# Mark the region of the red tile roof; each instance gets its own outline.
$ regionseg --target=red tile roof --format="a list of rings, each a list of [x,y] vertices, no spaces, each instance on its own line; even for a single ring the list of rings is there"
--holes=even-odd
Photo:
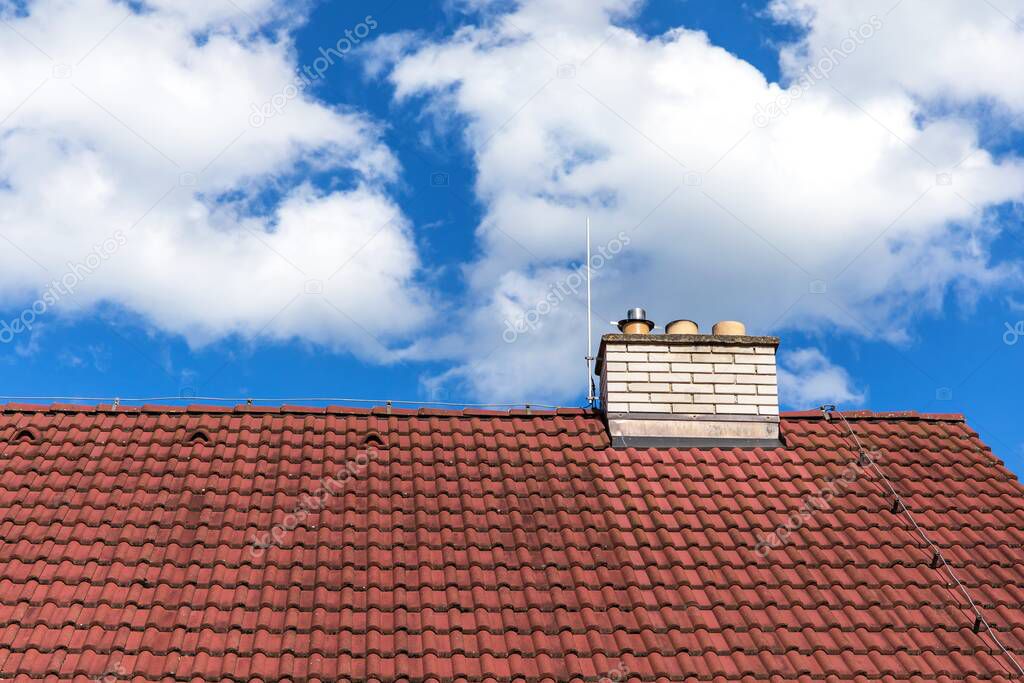
[[[0,410],[0,680],[219,680],[613,680],[626,674],[630,680],[1009,680],[1011,663],[972,629],[973,617],[943,579],[869,471],[850,470],[856,458],[842,424],[815,412],[784,415],[781,423],[787,447],[773,450],[611,450],[600,416],[580,410],[528,413],[282,408],[9,406]],[[1024,660],[1024,488],[958,416],[856,413],[849,420],[1017,658]],[[852,482],[826,483],[850,471]]]

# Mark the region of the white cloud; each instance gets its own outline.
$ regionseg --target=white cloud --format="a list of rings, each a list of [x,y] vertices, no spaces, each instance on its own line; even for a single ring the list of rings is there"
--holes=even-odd
[[[976,125],[963,118],[920,120],[921,107],[910,91],[891,87],[860,91],[854,104],[823,82],[816,83],[765,129],[753,125],[757,105],[777,100],[784,91],[749,64],[710,43],[703,33],[679,29],[649,40],[614,22],[639,5],[634,2],[573,3],[527,0],[511,15],[502,15],[399,59],[391,73],[398,99],[427,95],[443,119],[456,113],[479,169],[476,191],[487,209],[478,231],[483,256],[467,270],[473,297],[468,336],[462,344],[446,339],[424,352],[470,359],[447,376],[485,397],[535,395],[565,400],[582,392],[581,348],[570,341],[584,335],[579,296],[545,318],[543,328],[506,345],[500,339],[510,301],[527,311],[582,250],[584,216],[593,216],[597,245],[624,229],[633,239],[627,250],[603,271],[594,288],[598,322],[616,319],[627,306],[645,305],[659,322],[682,317],[698,319],[706,329],[717,319],[743,319],[754,332],[787,326],[822,327],[905,339],[908,321],[921,309],[938,309],[951,285],[969,296],[1019,277],[1016,267],[991,265],[986,247],[999,228],[988,219],[987,207],[1021,199],[1024,165],[1016,158],[997,160],[977,146]],[[865,21],[838,9],[836,23]],[[826,14],[836,3],[820,3],[815,16]]]
[[[985,99],[997,102],[1017,113],[1024,113],[1024,74],[1019,67],[1020,56],[1024,49],[1024,0],[996,0],[976,2],[953,0],[865,0],[854,3],[839,3],[828,0],[774,0],[770,8],[777,19],[794,23],[807,31],[804,39],[783,51],[783,65],[790,74],[798,73],[847,38],[851,29],[875,16],[882,20],[885,28],[871,39],[869,47],[852,55],[834,77],[835,83],[852,96],[872,97],[886,91],[898,96],[905,92],[930,100],[962,103]]]
[[[866,401],[866,393],[855,387],[849,374],[845,369],[832,363],[819,349],[805,348],[780,354],[780,365],[778,370],[780,401],[784,406],[797,409],[812,409],[827,403],[842,406],[860,406]]]
[[[775,17],[803,25],[807,36],[782,57],[792,77],[875,13],[884,17],[884,27],[764,129],[752,125],[757,105],[779,100],[784,89],[698,33],[680,29],[650,40],[616,23],[641,7],[641,0],[525,0],[512,15],[507,0],[462,0],[485,18],[442,42],[415,46],[410,35],[387,37],[369,64],[390,71],[399,99],[425,94],[440,121],[469,121],[465,136],[480,169],[476,189],[487,210],[478,232],[482,257],[465,269],[471,289],[462,333],[415,344],[402,358],[457,358],[458,366],[432,384],[460,382],[485,399],[569,398],[584,391],[582,293],[576,288],[511,344],[502,339],[506,321],[528,315],[568,279],[582,249],[584,216],[593,216],[597,246],[626,230],[631,244],[596,273],[596,321],[615,320],[627,305],[646,305],[658,320],[744,318],[755,332],[788,326],[828,327],[905,339],[914,314],[939,307],[951,287],[968,297],[1020,277],[1014,265],[991,266],[987,247],[1000,228],[985,209],[1021,198],[1024,167],[1017,158],[995,159],[977,146],[978,123],[962,115],[942,117],[935,106],[995,102],[1011,112],[1024,112],[1019,68],[1021,32],[987,4],[916,0],[846,4],[809,0],[776,0]],[[150,0],[140,13],[112,0],[34,0],[23,13],[0,1],[8,29],[0,57],[0,305],[24,307],[119,229],[128,238],[46,316],[76,315],[111,302],[197,345],[230,335],[315,341],[377,359],[395,358],[385,350],[423,328],[437,304],[418,282],[421,265],[409,222],[388,190],[402,171],[370,119],[297,93],[259,127],[251,127],[252,106],[280,98],[296,73],[289,33],[305,3]],[[345,184],[319,191],[304,182],[311,169],[338,172]],[[1003,12],[1019,19],[1024,0],[1003,0]]]
[[[206,0],[144,0],[145,6],[168,16],[194,30],[199,30],[213,26],[246,32],[257,30],[268,21],[273,19],[300,18],[299,12],[305,8],[306,2],[296,2],[290,6],[270,0],[234,0],[219,2],[210,2]]]
[[[327,106],[288,86],[296,81],[293,45],[283,28],[271,40],[257,29],[280,25],[294,9],[268,0],[189,2],[155,0],[139,13],[111,0],[35,0],[22,13],[5,16],[10,26],[0,48],[0,235],[0,300],[8,309],[26,305],[118,230],[125,241],[47,315],[75,314],[102,302],[120,305],[160,329],[202,344],[233,333],[282,339],[295,336],[377,358],[388,358],[385,348],[424,322],[429,310],[427,295],[416,283],[420,262],[406,217],[388,193],[388,184],[398,179],[399,166],[372,122],[355,112]],[[330,171],[349,180],[328,190],[316,190],[302,181],[312,171]],[[273,100],[278,109],[260,122],[251,109]]]
[[[428,393],[437,397],[448,397],[447,389],[469,385],[481,399],[486,401],[520,403],[550,396],[551,387],[566,387],[570,391],[586,393],[587,385],[585,307],[581,305],[581,292],[577,271],[553,266],[527,274],[515,270],[505,273],[496,285],[488,302],[470,311],[465,324],[458,325],[455,333],[414,347],[411,356],[420,358],[443,357],[467,360],[438,377],[428,378],[425,383]],[[536,367],[524,366],[523,358],[541,359],[541,364]]]

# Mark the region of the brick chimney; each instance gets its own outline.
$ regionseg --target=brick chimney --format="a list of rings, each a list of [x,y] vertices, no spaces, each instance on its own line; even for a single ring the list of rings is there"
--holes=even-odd
[[[776,355],[779,339],[775,337],[748,336],[741,323],[726,322],[716,325],[713,334],[609,334],[602,338],[594,370],[600,379],[600,395],[614,447],[776,447],[780,445]],[[695,330],[696,326],[688,321],[677,321],[666,326],[670,332],[676,329]],[[619,324],[621,330],[629,323],[628,319]]]

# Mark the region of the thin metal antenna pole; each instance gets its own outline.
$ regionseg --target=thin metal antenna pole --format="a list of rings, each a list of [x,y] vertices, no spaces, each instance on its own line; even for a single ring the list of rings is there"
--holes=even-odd
[[[594,386],[592,378],[593,347],[592,330],[592,305],[591,282],[591,225],[590,218],[588,215],[587,219],[586,242],[587,302],[587,334],[588,338],[587,371],[588,405],[592,408],[595,403]]]

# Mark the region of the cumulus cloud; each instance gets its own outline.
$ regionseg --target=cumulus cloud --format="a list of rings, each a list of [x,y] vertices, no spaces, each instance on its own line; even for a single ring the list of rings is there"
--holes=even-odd
[[[427,97],[431,110],[462,125],[479,171],[475,191],[487,209],[477,232],[483,255],[466,269],[472,297],[468,340],[445,339],[424,352],[469,359],[437,381],[455,381],[487,397],[535,394],[561,399],[579,395],[585,386],[581,372],[582,298],[578,293],[546,314],[540,325],[509,343],[501,338],[507,317],[527,315],[581,256],[585,216],[594,218],[595,244],[607,244],[622,230],[632,237],[628,248],[602,268],[594,287],[598,322],[616,319],[626,306],[645,305],[658,321],[693,317],[706,327],[718,319],[744,319],[755,332],[801,327],[906,337],[909,322],[922,310],[939,308],[951,287],[969,297],[1020,277],[1014,264],[992,265],[987,249],[1000,227],[991,217],[991,207],[1020,200],[1024,166],[1018,158],[997,159],[977,146],[977,125],[964,117],[925,116],[914,90],[900,83],[846,94],[831,86],[852,61],[838,56],[830,77],[807,82],[797,98],[746,62],[710,43],[705,34],[680,28],[657,37],[640,36],[621,21],[641,5],[627,0],[587,3],[523,0],[507,12],[488,15],[481,23],[399,57],[390,73],[399,99]],[[872,21],[875,7],[837,8],[837,3],[777,2],[776,17],[808,26],[808,37],[783,56],[794,74],[801,60],[840,35],[814,33],[825,21],[850,31]],[[875,21],[850,54],[871,51],[879,40],[899,42],[905,26]],[[957,17],[931,11],[931,4],[906,9],[955,31]],[[1008,32],[994,34],[1007,50],[1019,37]],[[785,101],[767,121],[755,113]],[[948,89],[953,97],[975,97],[971,92]]]
[[[515,270],[505,273],[496,284],[487,302],[470,310],[465,325],[460,325],[456,333],[414,346],[409,353],[418,358],[443,357],[463,360],[442,375],[427,378],[424,382],[429,395],[447,397],[452,388],[470,386],[478,396],[487,401],[518,403],[550,397],[552,385],[585,394],[589,375],[585,361],[587,345],[585,307],[580,303],[584,287],[579,268],[550,267],[538,269],[528,274]],[[542,363],[532,367],[524,364],[523,358],[541,359]]]
[[[780,364],[778,371],[780,400],[784,406],[797,409],[815,408],[824,404],[832,404],[844,406],[859,406],[865,402],[866,393],[855,387],[849,373],[843,368],[832,363],[819,349],[805,348],[781,353]]]
[[[988,247],[1002,228],[992,208],[1021,198],[1024,166],[1015,156],[997,158],[978,146],[979,121],[967,115],[977,103],[1013,114],[1024,113],[1019,70],[1021,0],[997,4],[912,0],[839,4],[816,0],[775,0],[770,14],[803,29],[801,40],[781,52],[786,81],[772,84],[754,67],[684,27],[650,38],[627,28],[642,0],[454,0],[480,19],[445,39],[424,44],[408,33],[383,38],[367,63],[374,73],[388,73],[399,99],[422,98],[440,125],[465,124],[465,140],[478,167],[475,190],[486,210],[477,232],[480,257],[465,268],[469,290],[461,332],[390,351],[425,326],[438,301],[422,284],[413,228],[390,191],[402,174],[375,121],[347,108],[327,106],[297,89],[291,31],[306,3],[76,0],[0,4],[7,34],[0,52],[0,303],[8,310],[30,309],[70,273],[75,288],[44,313],[55,318],[89,313],[107,302],[199,345],[233,334],[254,338],[310,340],[374,359],[454,359],[454,369],[427,382],[433,390],[456,384],[488,400],[571,399],[584,391],[585,314],[579,272],[585,215],[593,217],[595,247],[607,250],[593,273],[598,331],[631,305],[645,305],[658,321],[694,317],[707,329],[717,319],[744,318],[755,332],[815,327],[907,339],[915,314],[939,307],[952,288],[966,299],[1021,277],[1015,263],[991,264]],[[839,49],[828,75],[805,76]],[[867,25],[873,30],[847,51],[849,33]],[[329,174],[334,184],[309,182]]]
[[[899,97],[904,92],[934,102],[966,103],[983,100],[994,102],[1018,114],[1024,112],[1024,73],[1017,67],[1024,45],[1024,0],[999,0],[995,2],[960,2],[956,0],[868,0],[855,3],[838,3],[827,0],[773,0],[769,10],[778,20],[792,23],[807,31],[803,39],[782,51],[782,64],[789,75],[794,76],[849,38],[849,32],[871,16],[878,16],[886,27],[872,38],[868,49],[855,51],[835,73],[834,83],[850,95],[874,97],[885,91]]]
[[[399,166],[374,123],[358,113],[319,103],[306,88],[298,88],[293,47],[285,29],[295,9],[269,0],[229,2],[151,2],[135,7],[108,0],[35,0],[18,11],[4,8],[7,35],[0,46],[0,236],[0,300],[9,311],[40,301],[41,292],[58,299],[45,315],[76,315],[108,302],[134,313],[155,327],[201,344],[232,334],[279,339],[296,337],[352,350],[368,358],[388,359],[388,346],[424,322],[431,301],[418,282],[419,260],[409,223],[387,189],[399,177]],[[73,292],[54,297],[52,287],[75,272]],[[311,174],[330,172],[336,184],[316,187],[306,182]]]

